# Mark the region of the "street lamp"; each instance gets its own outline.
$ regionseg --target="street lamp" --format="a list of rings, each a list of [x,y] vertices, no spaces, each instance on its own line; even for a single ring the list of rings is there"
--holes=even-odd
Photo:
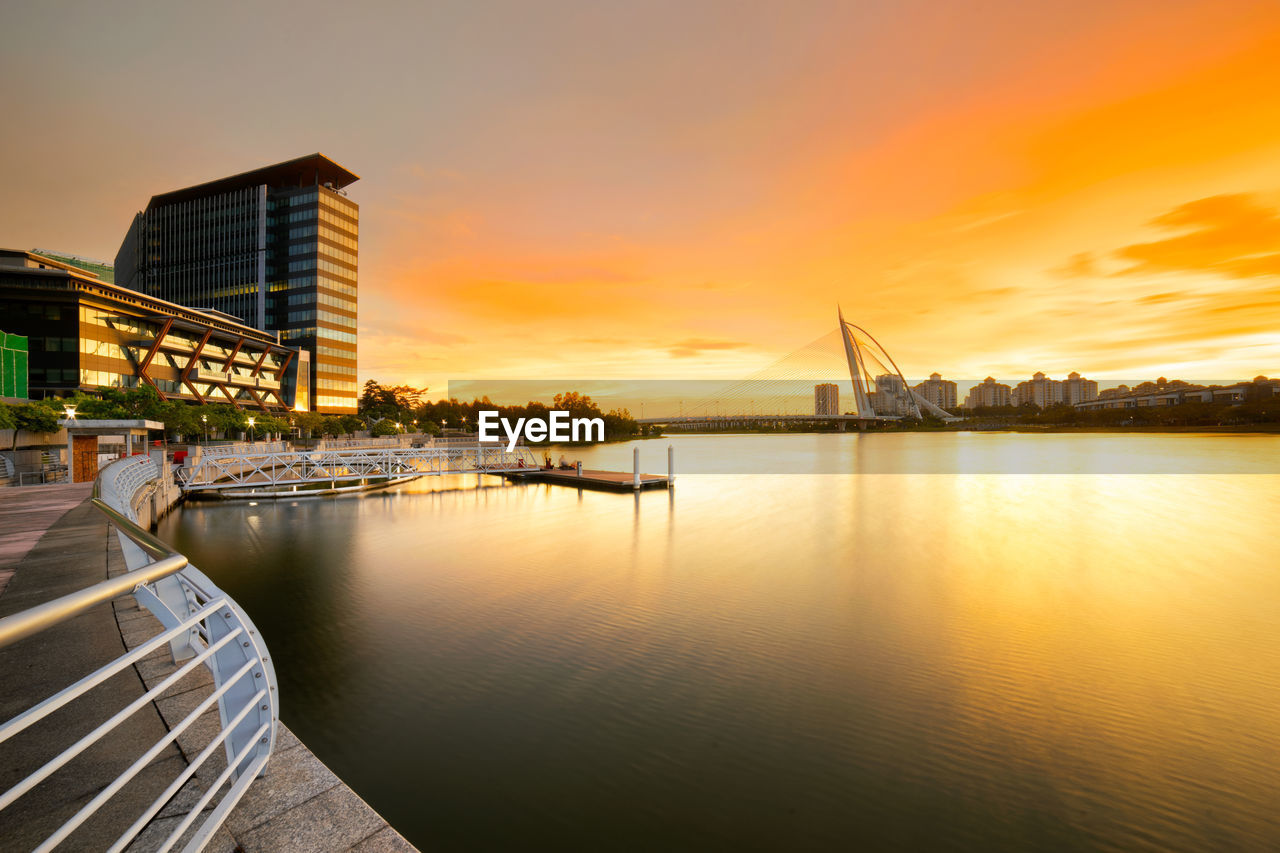
[[[255,417],[248,417],[247,422],[250,429],[250,440],[252,443],[255,439],[254,434]]]
[[[204,435],[204,442],[207,443],[208,439],[207,419],[207,415],[201,414],[200,419],[201,417],[203,431]]]
[[[74,420],[76,416],[76,406],[70,405],[64,405],[64,411],[68,420]]]

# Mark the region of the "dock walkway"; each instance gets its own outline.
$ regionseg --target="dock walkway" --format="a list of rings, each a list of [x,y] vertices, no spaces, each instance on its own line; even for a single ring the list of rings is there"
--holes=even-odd
[[[583,469],[580,476],[575,469],[538,468],[532,469],[503,472],[503,476],[513,482],[544,482],[573,487],[614,491],[632,491],[636,489],[633,473],[613,471]],[[666,475],[640,474],[640,490],[648,489],[667,488],[669,484]]]

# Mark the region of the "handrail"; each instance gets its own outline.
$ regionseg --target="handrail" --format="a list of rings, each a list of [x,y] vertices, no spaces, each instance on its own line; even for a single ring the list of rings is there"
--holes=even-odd
[[[180,554],[174,554],[140,569],[128,572],[15,614],[0,619],[0,649],[82,613],[96,605],[131,592],[138,586],[172,575],[188,566],[188,559]]]

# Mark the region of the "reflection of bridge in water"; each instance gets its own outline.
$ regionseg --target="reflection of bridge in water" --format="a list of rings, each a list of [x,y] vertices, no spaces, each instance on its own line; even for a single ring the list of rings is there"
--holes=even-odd
[[[790,360],[814,346],[793,353],[751,379],[724,387],[714,397],[693,402],[690,415],[683,410],[678,416],[640,417],[637,422],[684,430],[714,430],[744,428],[786,428],[790,426],[825,423],[837,425],[843,431],[850,422],[862,427],[869,423],[895,421],[906,418],[923,419],[926,415],[950,421],[955,418],[911,388],[888,352],[864,329],[846,321],[838,308],[838,329],[844,364],[849,376],[845,400],[852,400],[847,412],[839,403],[838,387],[832,382],[814,381],[812,368],[787,365]],[[798,401],[814,409],[813,415],[794,412]],[[816,342],[819,355],[831,355],[829,348],[822,348],[829,336]],[[818,388],[826,386],[826,403],[818,401]]]

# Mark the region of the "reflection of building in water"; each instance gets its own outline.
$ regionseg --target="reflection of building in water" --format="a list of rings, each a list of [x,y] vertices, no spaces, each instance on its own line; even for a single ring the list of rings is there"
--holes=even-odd
[[[840,414],[839,405],[839,390],[837,384],[825,383],[815,385],[814,390],[815,399],[814,406],[814,412],[816,416],[834,416]]]
[[[956,382],[942,379],[939,373],[930,374],[929,379],[916,385],[913,389],[917,395],[933,405],[948,411],[956,408],[958,398]]]
[[[1001,383],[997,383],[993,377],[989,376],[981,382],[970,389],[964,404],[965,408],[970,409],[985,407],[1008,406],[1011,401],[1011,389],[1009,385]]]

